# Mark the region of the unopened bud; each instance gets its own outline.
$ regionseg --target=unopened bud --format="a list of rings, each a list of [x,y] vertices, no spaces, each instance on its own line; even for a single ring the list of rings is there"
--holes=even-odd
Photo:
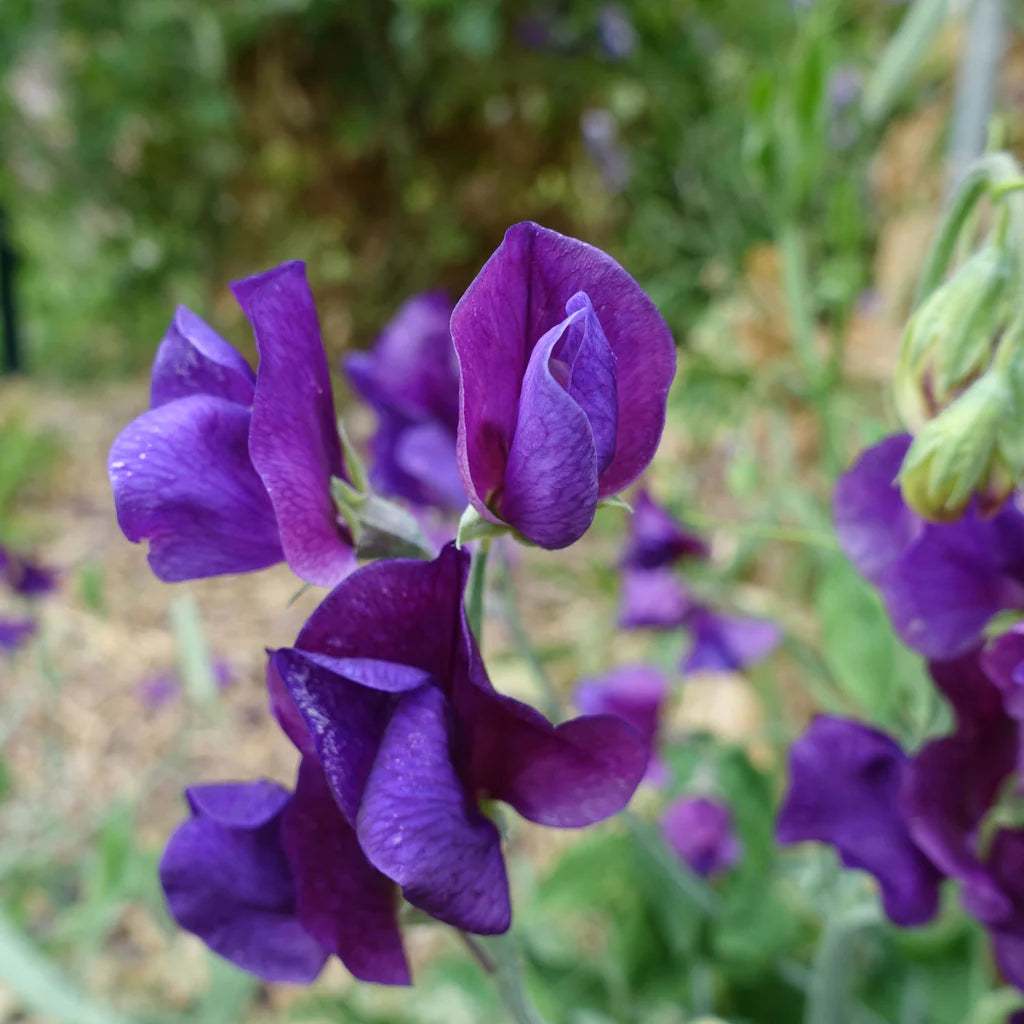
[[[965,393],[989,366],[995,349],[1012,316],[1013,286],[1013,264],[1004,251],[990,244],[977,252],[944,284],[935,290],[912,316],[903,334],[895,381],[895,399],[901,418],[910,429],[917,431]]]
[[[1024,468],[1016,432],[1016,398],[1009,377],[992,369],[973,384],[918,432],[904,460],[899,477],[904,501],[925,518],[934,521],[953,521],[961,516],[974,495],[978,497],[981,512],[996,511],[1015,489]]]

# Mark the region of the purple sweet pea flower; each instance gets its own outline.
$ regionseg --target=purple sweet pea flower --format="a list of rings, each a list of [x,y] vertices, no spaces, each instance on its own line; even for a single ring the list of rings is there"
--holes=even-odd
[[[182,927],[200,937],[214,951],[244,969],[267,980],[306,983],[315,979],[329,955],[336,954],[356,978],[388,984],[409,984],[409,974],[396,921],[396,887],[368,863],[351,828],[338,809],[318,763],[308,757],[302,761],[294,795],[273,782],[225,783],[195,787],[186,792],[192,815],[171,837],[160,864],[160,876],[171,914]]]
[[[586,109],[580,116],[581,133],[586,151],[597,167],[608,191],[614,193],[620,192],[628,183],[631,173],[631,162],[629,152],[618,139],[618,124],[613,114],[605,108]]]
[[[56,588],[57,580],[56,573],[52,570],[30,561],[0,545],[0,576],[15,593],[25,597],[38,597],[50,593]]]
[[[322,603],[300,633],[295,648],[273,652],[268,677],[274,713],[298,749],[321,764],[335,800],[371,865],[398,884],[409,902],[438,919],[464,930],[484,934],[505,932],[510,921],[508,885],[497,828],[478,808],[481,798],[504,801],[531,821],[559,827],[580,827],[614,814],[627,803],[646,769],[647,747],[632,727],[613,716],[582,717],[555,727],[530,707],[496,692],[489,682],[462,607],[469,557],[450,544],[434,562],[392,559],[371,564],[348,577]]]
[[[314,584],[332,586],[355,565],[349,533],[340,523],[330,492],[331,477],[346,478],[334,416],[332,392],[314,304],[302,264],[294,261],[231,286],[254,331],[260,360],[256,376],[238,352],[192,312],[180,307],[157,353],[152,372],[152,408],[130,424],[113,443],[108,465],[120,526],[130,541],[149,541],[149,561],[156,575],[167,582],[255,570],[285,559],[298,576]]]
[[[37,625],[33,620],[18,618],[8,618],[0,616],[0,650],[11,652],[15,651],[19,648],[32,636],[37,632]]]
[[[658,629],[676,629],[685,622],[692,608],[691,596],[670,568],[650,570],[626,570],[622,575],[622,590],[618,621],[619,627],[625,630],[647,628]]]
[[[999,611],[1024,608],[1024,516],[1012,499],[995,515],[985,519],[971,507],[958,522],[943,524],[926,523],[903,502],[896,479],[911,438],[898,434],[867,450],[838,481],[834,499],[834,514],[839,542],[857,570],[879,589],[898,634],[909,646],[933,660],[950,660],[968,652],[979,643],[985,626]]]
[[[633,512],[629,522],[629,532],[621,563],[627,568],[648,570],[669,566],[687,558],[707,559],[711,551],[706,541],[677,520],[662,506],[653,501],[646,491],[640,491],[633,499]]]
[[[767,620],[717,613],[699,606],[688,615],[687,622],[693,634],[693,642],[681,665],[684,674],[702,671],[735,672],[743,669],[769,655],[779,644],[781,636],[778,626]]]
[[[661,829],[666,842],[676,855],[698,875],[709,877],[725,872],[734,866],[740,857],[741,847],[733,829],[729,808],[721,802],[703,797],[678,799],[667,806],[662,818]]]
[[[554,550],[577,541],[592,523],[598,501],[623,489],[641,473],[654,454],[663,428],[667,392],[676,368],[672,336],[655,306],[625,270],[599,249],[528,222],[514,225],[455,307],[450,325],[461,371],[458,459],[466,492],[478,515],[492,523],[509,525],[530,542]]]
[[[884,733],[854,721],[821,715],[790,749],[790,787],[777,820],[776,838],[783,844],[811,840],[833,844],[845,866],[867,870],[878,879],[887,915],[900,925],[922,924],[934,917],[938,904],[939,872],[913,840],[900,802],[909,762],[900,747]]]
[[[466,498],[456,456],[459,384],[458,367],[449,327],[452,306],[446,295],[432,292],[415,296],[404,303],[376,341],[373,351],[353,353],[346,359],[345,368],[354,387],[375,410],[380,424],[371,446],[374,460],[370,481],[380,493],[404,498],[419,505],[433,505],[452,512],[465,508]]]

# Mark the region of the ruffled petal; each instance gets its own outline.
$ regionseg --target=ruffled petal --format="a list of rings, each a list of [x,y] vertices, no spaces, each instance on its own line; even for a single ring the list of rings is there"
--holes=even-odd
[[[304,263],[294,261],[232,285],[233,292],[253,327],[260,355],[249,445],[252,461],[269,494],[277,518],[283,550],[293,571],[308,582],[331,587],[356,566],[348,531],[340,525],[331,494],[331,477],[345,478],[335,418],[331,385],[314,302],[306,279]]]
[[[460,510],[466,506],[466,496],[457,462],[455,434],[438,423],[416,424],[401,432],[394,445],[394,462],[403,474],[412,481],[421,497],[405,496],[421,504],[432,504],[443,509]]]
[[[584,679],[577,685],[574,695],[574,703],[586,715],[614,715],[629,723],[651,748],[654,743],[658,730],[661,710],[666,697],[667,685],[664,677],[658,669],[648,664],[618,667],[600,679]]]
[[[405,899],[432,916],[455,927],[481,934],[503,933],[509,926],[511,913],[507,880],[497,828],[477,810],[451,761],[452,738],[445,699],[437,687],[428,686],[402,695],[387,726],[358,817],[357,831],[361,845],[374,866],[402,886]]]
[[[296,881],[298,918],[305,930],[330,952],[336,954],[355,977],[361,980],[393,985],[410,985],[409,969],[404,954],[396,914],[398,892],[394,884],[368,862],[351,827],[340,814],[319,764],[308,758],[302,761],[295,792],[282,821],[282,840]]]
[[[281,841],[281,819],[289,794],[269,781],[192,788],[188,793],[194,816],[175,831],[161,860],[160,876],[171,914],[183,928],[197,935],[214,951],[244,969],[268,980],[307,983],[317,977],[329,952],[303,928],[297,917],[295,888]]]
[[[255,375],[243,357],[209,325],[185,307],[179,307],[171,324],[157,351],[152,369],[151,384],[151,404],[154,408],[176,399],[198,394],[221,398],[251,408],[254,395]]]
[[[833,503],[834,520],[840,545],[858,572],[870,581],[877,583],[889,567],[901,557],[922,534],[925,523],[903,501],[897,478],[904,458],[912,439],[909,435],[895,435],[864,451],[852,467],[840,477],[836,486]]]
[[[140,416],[124,429],[111,448],[108,465],[120,527],[130,541],[149,541],[149,561],[156,575],[167,582],[261,569],[283,559],[274,513],[264,485],[252,466],[248,448],[250,413],[245,407],[217,398],[198,395],[167,403]]]
[[[908,762],[898,745],[884,734],[860,723],[821,715],[790,750],[790,787],[777,820],[776,836],[781,844],[812,840],[833,844],[845,866],[867,870],[879,881],[886,912],[894,922],[903,926],[925,923],[936,913],[941,875],[914,842],[903,814],[901,798]]]

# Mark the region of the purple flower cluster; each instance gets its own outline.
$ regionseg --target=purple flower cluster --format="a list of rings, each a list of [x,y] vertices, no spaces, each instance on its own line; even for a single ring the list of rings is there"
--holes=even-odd
[[[905,642],[928,658],[932,680],[953,711],[954,729],[909,755],[893,737],[860,722],[829,716],[818,717],[791,750],[791,785],[778,820],[777,836],[784,843],[815,839],[833,845],[846,865],[866,870],[877,878],[888,917],[900,925],[923,924],[936,914],[940,882],[955,879],[966,910],[989,930],[999,967],[1011,982],[1024,989],[1024,828],[1007,826],[1006,801],[1017,799],[1008,786],[1024,762],[1024,626],[1016,625],[987,642],[984,631],[997,612],[1024,609],[1024,518],[1013,500],[988,519],[971,506],[956,523],[926,523],[905,504],[895,481],[911,438],[895,435],[866,451],[837,484],[834,513],[841,545],[859,572],[879,589],[897,631]]]
[[[689,590],[677,577],[674,568],[688,559],[708,559],[711,550],[703,539],[674,519],[666,509],[654,502],[646,492],[639,492],[634,501],[634,512],[622,561],[622,596],[618,623],[622,629],[650,628],[668,630],[686,627],[693,639],[681,667],[685,674],[700,671],[738,671],[768,655],[778,644],[780,637],[777,626],[765,620],[720,613],[697,601]]]
[[[575,829],[612,815],[627,803],[647,768],[650,737],[617,714],[588,714],[555,726],[532,708],[493,690],[463,607],[471,557],[449,542],[433,562],[390,557],[355,570],[360,509],[381,507],[354,462],[346,470],[316,313],[301,263],[289,263],[233,286],[256,337],[258,371],[194,314],[180,309],[157,354],[152,377],[152,408],[121,432],[108,462],[120,525],[131,541],[148,540],[150,565],[165,581],[252,570],[283,560],[306,581],[333,587],[290,647],[269,652],[267,679],[272,712],[301,757],[293,791],[266,780],[197,786],[187,792],[190,816],[171,837],[160,867],[171,915],[221,955],[267,979],[309,981],[334,954],[360,979],[400,985],[410,979],[396,916],[401,898],[439,921],[476,934],[501,933],[511,923],[509,884],[492,802],[505,802],[531,822]],[[437,294],[406,302],[371,353],[349,358],[347,372],[379,416],[372,481],[380,491],[420,504],[455,509],[467,496],[476,518],[546,548],[564,547],[587,531],[599,501],[628,485],[649,463],[660,437],[674,364],[673,340],[655,308],[633,279],[605,253],[528,222],[513,227],[452,312]]]

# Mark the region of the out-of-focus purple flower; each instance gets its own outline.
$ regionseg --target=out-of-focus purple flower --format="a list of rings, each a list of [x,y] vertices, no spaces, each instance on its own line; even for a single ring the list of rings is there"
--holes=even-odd
[[[450,544],[433,563],[396,559],[373,563],[348,577],[323,602],[300,633],[295,648],[273,652],[268,675],[272,705],[282,727],[303,754],[321,764],[336,803],[372,866],[399,885],[407,901],[432,916],[461,929],[483,934],[504,932],[510,920],[508,885],[497,829],[478,807],[481,798],[505,801],[531,821],[559,827],[581,827],[616,813],[627,803],[646,769],[647,747],[633,728],[615,716],[580,717],[555,727],[531,707],[496,692],[489,682],[462,608],[469,558]]]
[[[260,569],[285,558],[295,573],[312,584],[332,585],[355,565],[349,532],[340,522],[330,491],[332,477],[346,478],[335,421],[330,381],[314,303],[302,263],[292,262],[234,284],[233,291],[254,330],[260,361],[257,375],[233,348],[192,312],[180,307],[157,353],[152,372],[152,408],[127,426],[113,444],[108,464],[120,526],[130,541],[149,541],[149,561],[158,578],[174,581]]]
[[[850,66],[841,66],[834,69],[829,77],[827,88],[829,103],[833,111],[839,113],[846,110],[858,100],[863,87],[863,77],[857,69]]]
[[[57,577],[54,571],[24,558],[7,548],[0,546],[0,574],[9,588],[21,596],[30,597],[42,596],[53,591],[57,583]]]
[[[596,165],[608,191],[612,193],[620,192],[628,183],[631,172],[631,163],[628,151],[618,140],[618,124],[612,112],[602,108],[584,110],[580,118],[581,133],[587,153]]]
[[[971,507],[958,522],[943,524],[926,523],[904,503],[896,479],[911,439],[907,434],[889,438],[864,452],[851,469],[841,476],[834,495],[834,515],[839,542],[857,570],[879,589],[898,634],[909,646],[933,660],[950,660],[972,650],[980,641],[985,626],[999,611],[1024,608],[1024,516],[1012,499],[994,516],[984,519]]]
[[[432,505],[458,512],[467,504],[456,457],[459,385],[458,368],[449,328],[452,305],[445,295],[431,291],[407,300],[379,336],[372,352],[352,353],[344,363],[352,384],[378,414],[378,429],[371,446],[374,458],[370,480],[381,493],[401,497],[420,505]]]
[[[670,568],[649,570],[625,570],[622,575],[622,588],[618,622],[621,629],[672,629],[680,627],[686,620],[692,608],[691,598],[684,585],[680,583]]]
[[[21,647],[37,630],[37,625],[33,620],[20,618],[10,618],[0,617],[0,650],[12,652]]]
[[[693,635],[692,643],[681,665],[684,674],[700,671],[732,672],[741,670],[769,655],[782,639],[778,626],[768,620],[716,613],[706,608],[696,608],[686,618]]]
[[[137,690],[140,701],[151,710],[156,710],[167,705],[179,697],[183,688],[182,680],[175,671],[163,671],[144,678],[139,684]],[[235,671],[229,662],[223,659],[218,659],[213,662],[212,668],[213,680],[218,689],[223,691],[234,685],[236,678]]]
[[[629,522],[629,532],[622,559],[623,567],[638,569],[654,569],[669,566],[688,557],[706,559],[711,552],[706,541],[677,520],[662,506],[653,501],[646,491],[641,491],[633,498],[633,512]]]
[[[186,792],[192,815],[171,837],[160,864],[160,876],[171,914],[182,927],[200,937],[209,947],[240,967],[268,980],[307,983],[317,976],[329,955],[336,954],[356,978],[388,984],[408,984],[409,976],[397,924],[395,886],[367,862],[351,827],[337,808],[318,763],[306,757],[301,765],[294,795],[273,782],[225,783],[194,787]]]
[[[554,550],[578,541],[593,520],[598,501],[623,489],[643,471],[655,452],[663,428],[667,392],[676,368],[672,336],[653,303],[624,269],[599,249],[528,222],[512,226],[455,308],[450,324],[461,372],[458,457],[466,492],[478,515],[494,524],[507,524],[531,542]]]
[[[626,10],[618,4],[610,3],[602,6],[597,13],[597,26],[599,39],[604,52],[610,59],[617,60],[626,59],[635,52],[638,42],[636,30]]]
[[[834,845],[845,865],[873,873],[880,885],[886,911],[893,921],[902,925],[920,924],[932,918],[937,908],[940,873],[913,841],[900,800],[909,762],[900,747],[884,733],[852,721],[821,715],[790,749],[790,786],[777,822],[777,839],[782,843],[816,840]]]
[[[741,854],[741,847],[733,829],[729,808],[719,801],[703,797],[691,797],[673,801],[665,810],[661,823],[662,833],[666,842],[676,855],[698,875],[709,877],[725,872],[736,864]]]
[[[663,675],[653,666],[643,665],[619,667],[600,679],[584,679],[577,685],[574,695],[574,704],[586,715],[616,715],[633,727],[645,742],[650,754],[646,776],[647,781],[656,783],[664,780],[667,774],[665,767],[658,757],[657,750],[660,717],[668,689]]]

